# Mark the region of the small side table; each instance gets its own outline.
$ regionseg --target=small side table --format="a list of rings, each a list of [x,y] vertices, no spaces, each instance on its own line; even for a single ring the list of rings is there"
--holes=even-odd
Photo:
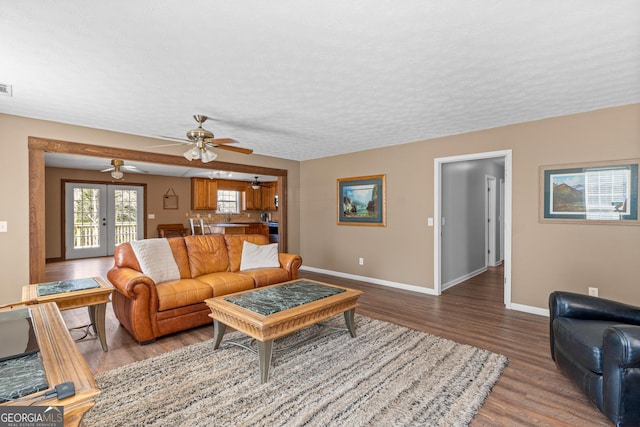
[[[99,277],[75,279],[61,281],[26,285],[22,289],[22,301],[34,301],[38,303],[55,302],[61,311],[83,307],[87,307],[90,319],[90,324],[99,338],[104,352],[108,352],[105,330],[105,319],[106,305],[109,301],[114,289],[111,284]]]

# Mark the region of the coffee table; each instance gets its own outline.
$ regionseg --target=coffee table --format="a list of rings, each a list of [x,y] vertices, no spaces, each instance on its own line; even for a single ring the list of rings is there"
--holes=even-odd
[[[273,340],[337,315],[343,313],[348,331],[353,338],[357,335],[354,320],[355,309],[358,307],[357,300],[362,293],[361,291],[305,279],[292,281],[204,300],[211,310],[210,316],[214,321],[214,349],[218,349],[227,325],[255,339],[257,343],[261,383],[267,383],[273,348]]]
[[[74,279],[53,282],[25,285],[22,289],[22,300],[26,302],[35,302],[40,303],[55,302],[61,311],[83,307],[87,307],[90,319],[90,324],[100,340],[103,351],[108,352],[105,330],[105,318],[106,306],[114,289],[110,284],[100,277],[92,277],[88,278]]]

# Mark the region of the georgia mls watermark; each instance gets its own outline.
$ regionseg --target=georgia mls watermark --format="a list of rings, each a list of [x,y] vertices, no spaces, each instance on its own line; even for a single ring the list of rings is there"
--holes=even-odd
[[[0,406],[0,427],[64,427],[64,406]]]

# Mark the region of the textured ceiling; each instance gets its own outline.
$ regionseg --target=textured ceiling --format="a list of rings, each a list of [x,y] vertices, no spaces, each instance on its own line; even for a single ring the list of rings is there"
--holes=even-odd
[[[197,113],[215,118],[204,125],[219,137],[231,137],[260,154],[296,160],[305,160],[579,112],[640,102],[640,0],[418,0],[388,1],[379,0],[167,1],[148,0],[95,2],[62,0],[37,2],[0,0],[0,83],[13,85],[13,97],[0,96],[0,112],[140,135],[181,137],[196,124],[190,116]]]

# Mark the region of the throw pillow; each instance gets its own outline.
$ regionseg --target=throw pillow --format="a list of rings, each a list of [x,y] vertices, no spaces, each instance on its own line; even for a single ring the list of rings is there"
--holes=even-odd
[[[278,256],[278,244],[276,243],[264,245],[257,245],[244,240],[240,266],[240,271],[259,268],[275,268],[280,267]]]
[[[136,241],[131,241],[130,243],[137,258],[143,274],[149,276],[156,284],[168,281],[176,280],[180,279],[180,273],[169,244],[166,238],[155,238]]]

